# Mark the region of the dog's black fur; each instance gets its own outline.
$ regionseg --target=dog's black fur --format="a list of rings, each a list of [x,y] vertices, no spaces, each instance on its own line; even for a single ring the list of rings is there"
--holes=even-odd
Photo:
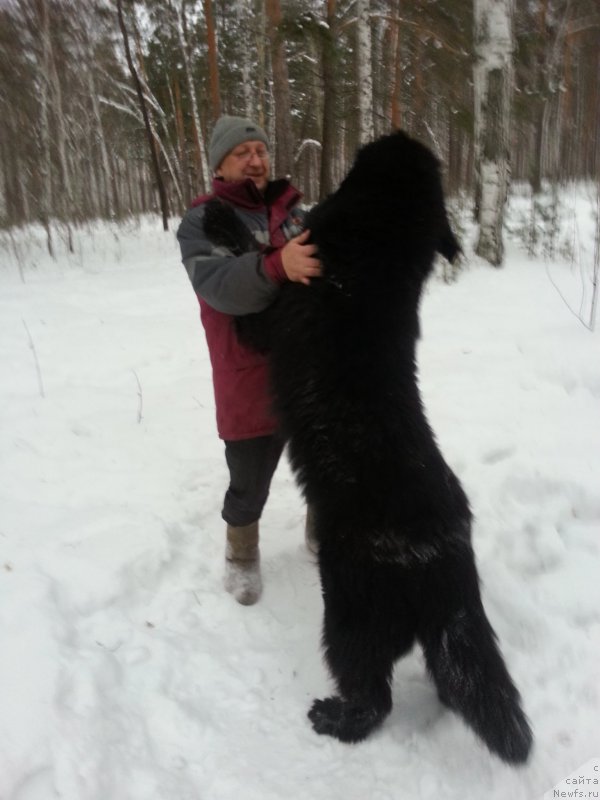
[[[392,705],[390,686],[394,663],[418,641],[441,700],[464,718],[492,751],[508,762],[525,762],[532,743],[531,731],[482,605],[474,556],[470,541],[471,516],[465,492],[440,453],[424,412],[416,378],[415,345],[419,330],[418,309],[421,292],[437,252],[452,260],[460,250],[447,219],[438,162],[425,146],[398,132],[363,147],[340,189],[309,213],[307,224],[322,260],[323,276],[307,286],[297,283],[284,284],[278,300],[267,312],[239,319],[240,334],[261,349],[270,348],[274,394],[294,471],[315,516],[325,613],[323,636],[324,652],[339,694],[313,703],[309,716],[316,731],[351,743],[362,739],[384,720]],[[215,237],[229,225],[213,225]]]

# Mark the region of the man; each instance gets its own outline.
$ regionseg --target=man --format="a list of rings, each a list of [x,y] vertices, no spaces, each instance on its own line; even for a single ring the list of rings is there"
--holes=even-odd
[[[259,557],[259,521],[283,447],[271,408],[267,358],[238,341],[233,317],[261,311],[273,302],[282,283],[287,280],[306,283],[321,273],[315,246],[307,242],[309,231],[301,232],[302,213],[297,207],[301,194],[286,180],[271,181],[268,141],[265,131],[251,120],[233,116],[222,116],[215,125],[209,145],[209,164],[215,176],[212,194],[197,198],[183,218],[177,234],[184,264],[199,300],[212,366],[218,431],[225,444],[225,455],[230,475],[230,483],[224,499],[222,515],[227,525],[225,587],[241,604],[250,605],[257,601],[262,591]],[[205,227],[206,208],[216,201],[227,205],[253,235],[260,248],[238,254],[210,240]]]

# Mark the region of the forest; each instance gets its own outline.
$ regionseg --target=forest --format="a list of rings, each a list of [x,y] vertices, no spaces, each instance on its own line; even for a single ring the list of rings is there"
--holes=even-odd
[[[165,229],[169,218],[178,218],[193,197],[211,187],[205,147],[214,121],[222,112],[255,117],[271,135],[274,173],[291,176],[310,204],[336,188],[360,143],[400,127],[430,145],[443,161],[448,193],[475,199],[476,210],[482,195],[479,163],[491,146],[507,180],[527,184],[534,199],[545,186],[557,187],[567,181],[598,179],[600,172],[600,12],[596,0],[85,0],[4,0],[0,5],[0,228],[36,222],[45,226],[51,251],[53,223],[68,230],[86,220],[101,218],[118,220],[148,212],[162,213]],[[499,84],[492,73],[486,89],[478,90],[480,70],[492,69],[500,47],[502,52]]]

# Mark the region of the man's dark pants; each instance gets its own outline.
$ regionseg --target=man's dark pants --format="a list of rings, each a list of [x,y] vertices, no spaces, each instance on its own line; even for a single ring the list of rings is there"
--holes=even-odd
[[[225,441],[225,455],[230,475],[230,484],[225,496],[222,517],[230,525],[236,527],[249,525],[260,518],[269,493],[272,478],[281,456],[284,444],[282,439],[276,435],[272,435],[237,441]]]

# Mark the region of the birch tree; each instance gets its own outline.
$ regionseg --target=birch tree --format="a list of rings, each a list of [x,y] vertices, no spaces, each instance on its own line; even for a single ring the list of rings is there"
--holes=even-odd
[[[400,18],[402,11],[402,0],[397,0],[392,10],[396,11],[390,22],[390,48],[393,58],[393,78],[390,91],[390,103],[389,116],[392,128],[398,130],[401,126],[403,117],[400,98],[402,81],[402,59],[401,55],[402,45],[402,36],[400,28]]]
[[[335,77],[336,53],[335,47],[337,30],[336,17],[336,0],[326,0],[326,24],[321,31],[321,52],[323,98],[322,137],[320,172],[320,191],[319,196],[321,200],[334,191],[335,185],[336,125],[337,89]]]
[[[511,108],[513,77],[513,38],[512,34],[513,0],[474,0],[474,47],[475,53],[474,76],[476,192],[476,213],[480,231],[475,252],[496,267],[502,264],[504,251],[502,233],[505,207],[510,179],[509,164]]]
[[[247,0],[235,0],[235,7],[236,15],[240,23],[239,30],[239,34],[240,48],[239,55],[241,62],[242,88],[244,105],[243,109],[244,117],[252,119],[254,116],[253,89],[252,82],[252,66],[249,52],[251,44],[250,29],[250,15]]]
[[[197,172],[199,177],[200,190],[204,191],[210,182],[210,175],[203,134],[203,126],[201,121],[193,75],[193,66],[187,26],[187,17],[184,1],[177,10],[176,21],[176,29],[182,57],[188,93],[191,105],[192,117],[192,125]]]
[[[371,39],[370,0],[357,0],[356,7],[357,18],[356,23],[356,45],[358,102],[359,120],[358,128],[359,140],[361,144],[371,141],[374,137],[373,102],[373,85]]]

